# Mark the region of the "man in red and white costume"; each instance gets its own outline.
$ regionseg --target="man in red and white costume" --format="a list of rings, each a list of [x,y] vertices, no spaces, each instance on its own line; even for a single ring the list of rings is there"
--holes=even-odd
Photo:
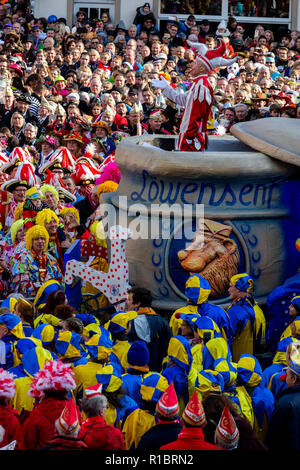
[[[223,66],[227,66],[236,61],[236,57],[232,59],[226,59],[222,57],[226,52],[226,43],[221,39],[221,45],[217,48],[213,50],[209,50],[205,44],[188,41],[190,46],[197,50],[197,54],[195,59],[192,64],[191,72],[193,77],[193,81],[189,89],[186,93],[181,93],[173,89],[162,76],[160,80],[152,79],[152,86],[162,89],[165,96],[180,106],[184,108],[179,131],[178,149],[182,151],[201,151],[207,148],[208,139],[207,136],[207,123],[213,101],[213,90],[208,78],[208,73],[218,67]]]

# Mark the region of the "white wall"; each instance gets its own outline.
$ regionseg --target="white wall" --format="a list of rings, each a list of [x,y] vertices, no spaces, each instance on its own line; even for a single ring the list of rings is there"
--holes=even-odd
[[[51,15],[56,15],[58,18],[61,17],[67,18],[67,0],[35,0],[34,5],[34,15],[36,18],[41,17],[46,17],[46,18]]]
[[[134,18],[136,14],[136,9],[144,4],[146,2],[143,0],[120,0],[120,20],[123,20],[127,29],[133,22]],[[153,3],[154,2],[150,1],[149,2],[152,8]]]

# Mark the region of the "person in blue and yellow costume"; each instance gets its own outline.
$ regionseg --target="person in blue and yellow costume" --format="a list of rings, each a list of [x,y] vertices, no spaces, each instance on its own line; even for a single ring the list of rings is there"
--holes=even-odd
[[[55,340],[54,342],[55,334],[55,330],[53,326],[50,324],[44,323],[39,325],[34,329],[32,333],[31,338],[41,341],[43,347],[51,352],[51,353],[56,361],[58,358],[55,352]]]
[[[127,450],[133,450],[137,448],[141,438],[145,433],[147,431],[156,424],[156,407],[157,403],[169,385],[167,379],[157,372],[151,372],[144,375],[140,390],[143,403],[142,407],[136,409],[128,416],[122,428],[123,436],[124,434],[125,445]]]
[[[196,320],[195,325],[196,323],[195,336],[199,337],[203,344],[202,355],[202,365],[204,370],[211,369],[213,368],[213,364],[215,360],[220,358],[224,358],[231,361],[231,352],[227,343],[218,330],[216,330],[216,324],[208,317],[201,317]]]
[[[218,326],[224,339],[231,345],[232,334],[231,323],[227,314],[220,306],[212,304],[207,301],[211,292],[211,287],[207,280],[198,274],[192,274],[187,280],[185,286],[185,294],[187,298],[188,305],[187,305],[176,310],[173,314],[170,320],[170,325],[173,335],[180,334],[181,319],[175,314],[179,313],[192,314],[197,314],[201,316],[209,316]]]
[[[198,334],[197,338],[195,337],[196,321],[200,316],[197,314],[188,314],[176,312],[176,318],[182,319],[180,329],[181,335],[186,339],[187,339],[190,345],[193,358],[193,367],[198,373],[203,369],[202,360],[202,355],[203,343]],[[218,330],[219,331],[218,327],[216,327]]]
[[[77,377],[77,368],[88,362],[88,356],[86,352],[83,348],[81,336],[77,333],[69,331],[59,330],[55,335],[55,351],[57,354],[60,361],[64,363],[68,363],[72,368],[74,372],[76,381],[76,388],[74,391],[75,398],[78,400],[83,397],[81,378],[79,374]]]
[[[24,421],[28,413],[34,408],[34,398],[29,396],[28,394],[34,375],[41,369],[42,369],[46,361],[50,360],[54,360],[52,354],[41,346],[37,346],[33,341],[28,338],[18,341],[16,346],[21,363],[16,367],[10,369],[10,372],[14,374],[15,378],[16,392],[12,404]],[[30,341],[32,345],[29,344]]]
[[[193,366],[193,358],[190,344],[187,339],[180,335],[176,335],[171,338],[169,342],[167,354],[167,360],[165,364],[166,367],[162,370],[161,374],[167,378],[169,385],[172,381],[173,383],[179,404],[179,411],[180,417],[189,400],[188,379],[191,367]]]
[[[45,227],[35,225],[28,230],[26,234],[26,250],[19,255],[12,269],[12,278],[11,289],[22,294],[27,298],[35,297],[36,293],[43,283],[51,279],[56,279],[58,282],[63,283],[63,277],[60,269],[55,259],[46,251],[48,246],[49,239],[49,235]]]
[[[110,320],[105,326],[111,334],[113,342],[113,352],[111,357],[111,361],[115,363],[115,367],[117,367],[119,371],[120,375],[126,371],[128,367],[127,357],[128,351],[132,343],[128,341],[128,334],[130,330],[131,326],[131,321],[137,317],[137,312],[133,311],[129,311],[127,312],[117,312],[111,316]]]
[[[140,340],[132,343],[128,351],[127,355],[127,359],[128,367],[125,372],[122,376],[123,383],[123,387],[126,391],[127,395],[134,399],[134,400],[140,408],[143,404],[143,401],[140,392],[141,385],[144,377],[149,371],[149,362],[150,356],[149,351],[145,342]]]
[[[20,339],[25,338],[25,336],[22,323],[19,317],[9,312],[0,314],[0,367],[6,370],[14,366],[14,357],[15,343]]]
[[[53,319],[50,317],[54,317],[53,313],[57,305],[66,304],[66,296],[63,290],[62,284],[58,280],[52,279],[43,283],[37,292],[34,300],[33,304],[38,314],[34,320],[34,329],[41,324],[46,324],[53,323]]]
[[[123,383],[122,378],[117,370],[112,363],[105,365],[101,370],[101,372],[96,375],[97,382],[102,384],[102,394],[106,396],[109,405],[105,418],[107,423],[116,427],[122,431],[125,423],[128,418],[138,407],[135,401],[127,395],[125,390],[122,386]]]
[[[102,327],[99,326],[100,334],[92,334],[84,343],[84,348],[88,356],[88,361],[78,365],[75,374],[80,384],[80,386],[83,390],[83,394],[86,387],[92,386],[98,383],[96,376],[102,371],[103,367],[110,364],[110,355],[112,351],[113,345],[109,332]]]
[[[300,319],[300,296],[295,296],[291,299],[289,307],[289,314],[291,318],[289,323],[281,334],[280,339],[281,340],[288,337],[295,337],[300,336],[300,325],[299,327]]]
[[[251,399],[254,416],[254,427],[253,425],[254,432],[257,438],[264,442],[266,436],[271,415],[274,409],[275,403],[274,397],[271,391],[266,388],[262,385],[262,370],[259,362],[255,357],[248,354],[242,354],[237,364],[238,377],[237,378],[237,385],[242,386]]]
[[[222,375],[218,372],[214,370],[202,370],[197,376],[196,380],[194,384],[194,387],[202,401],[211,393],[222,393],[224,388],[224,381]]]
[[[223,377],[224,383],[224,387],[223,394],[230,399],[236,408],[239,414],[240,414],[246,418],[253,429],[254,423],[254,416],[251,399],[247,393],[242,386],[236,386],[237,376],[237,364],[231,362],[226,359],[220,358],[215,361],[214,364],[213,369],[219,373]]]
[[[14,308],[14,314],[15,314],[21,319],[23,326],[23,330],[26,337],[30,337],[32,333],[33,329],[34,308],[32,304],[25,299],[21,297],[17,301]]]
[[[276,402],[280,396],[283,391],[287,386],[286,382],[281,379],[283,372],[289,364],[291,355],[295,351],[300,351],[300,341],[299,341],[292,337],[288,337],[279,341],[276,353],[273,360],[273,364],[265,369],[263,372],[263,379],[262,384],[272,392]]]
[[[266,327],[266,321],[262,311],[255,301],[253,296],[254,288],[254,280],[246,273],[234,275],[230,280],[230,286],[228,291],[232,302],[227,311],[231,321],[233,337],[232,348],[233,361],[237,363],[242,353],[253,355],[255,347],[254,342],[264,338]]]

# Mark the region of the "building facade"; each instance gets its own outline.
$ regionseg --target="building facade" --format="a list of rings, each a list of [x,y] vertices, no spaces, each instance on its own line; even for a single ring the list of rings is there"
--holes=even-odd
[[[222,20],[227,20],[230,15],[235,16],[240,23],[255,27],[258,23],[268,27],[268,25],[285,26],[293,30],[300,30],[300,0],[187,0],[151,0],[150,4],[159,24],[166,21],[168,17],[176,15],[178,19],[184,20],[191,14],[195,15],[197,22],[205,18],[217,25]],[[88,14],[90,18],[99,18],[103,11],[109,12],[112,22],[117,24],[122,20],[128,28],[132,23],[137,9],[145,3],[143,0],[105,0],[100,2],[93,0],[52,0],[49,3],[44,0],[34,0],[34,8],[35,16],[46,16],[53,14],[66,17],[69,25],[74,24],[74,19],[78,10],[85,10]]]

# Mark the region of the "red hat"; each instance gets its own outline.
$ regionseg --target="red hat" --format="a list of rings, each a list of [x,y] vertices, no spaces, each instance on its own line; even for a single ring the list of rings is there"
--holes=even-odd
[[[192,47],[196,49],[198,53],[197,54],[195,60],[200,60],[206,67],[209,71],[213,70],[218,67],[222,66],[226,66],[230,65],[236,61],[237,61],[237,56],[231,59],[222,58],[226,52],[226,43],[222,40],[220,41],[220,45],[218,48],[211,50],[203,43],[192,42],[188,40],[187,43]]]
[[[97,396],[102,395],[102,383],[98,383],[98,384],[88,387],[85,388],[85,394],[87,398],[91,398]]]
[[[23,77],[23,73],[24,74],[22,69],[20,65],[13,63],[8,66],[8,68],[14,70],[22,77]]]
[[[3,398],[7,398],[11,399],[14,397],[16,389],[15,385],[14,376],[14,375],[7,371],[2,368],[0,370],[0,397]]]
[[[89,162],[85,159],[77,162],[75,170],[74,180],[76,185],[89,181],[93,181],[94,182],[97,177],[100,176],[100,172]]]
[[[239,431],[237,427],[234,419],[226,404],[225,406],[215,432],[215,443],[220,447],[226,449],[234,449],[237,447],[239,440]]]
[[[72,435],[77,434],[80,428],[80,423],[77,408],[73,398],[73,396],[67,403],[58,419],[56,420],[55,425],[57,430],[60,435]]]
[[[39,183],[38,179],[35,173],[35,168],[31,163],[27,162],[22,162],[18,167],[14,177],[14,179],[21,181],[27,181],[27,182],[30,187],[35,186]]]
[[[156,408],[156,410],[159,414],[168,418],[170,418],[178,416],[179,412],[179,406],[177,396],[174,387],[173,383],[172,381],[161,397],[158,402]]]
[[[48,169],[45,172],[47,175],[45,179],[43,180],[43,184],[46,184],[51,185],[55,187],[61,187],[66,189],[65,186],[64,182],[62,178],[58,173],[54,173]]]
[[[183,420],[189,424],[189,425],[197,427],[202,427],[206,425],[206,419],[204,410],[201,402],[198,395],[197,391],[195,390],[186,407],[182,415]]]
[[[17,159],[21,162],[32,162],[33,160],[33,158],[28,149],[21,147],[15,147],[12,152],[11,152],[9,157],[10,161],[14,161],[12,160]]]

